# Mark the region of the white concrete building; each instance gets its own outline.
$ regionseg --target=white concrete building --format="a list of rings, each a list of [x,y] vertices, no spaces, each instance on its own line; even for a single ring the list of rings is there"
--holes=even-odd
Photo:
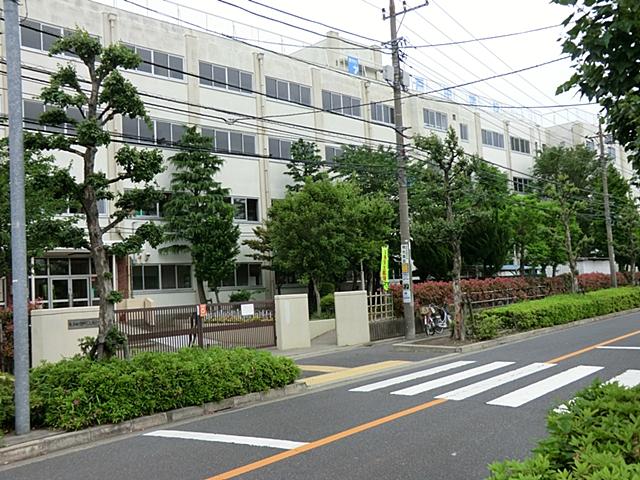
[[[299,138],[315,141],[328,162],[347,144],[394,145],[392,88],[383,79],[383,59],[379,50],[303,49],[289,56],[266,51],[254,46],[86,0],[29,0],[22,33],[24,107],[26,128],[43,128],[33,121],[44,107],[36,98],[49,74],[61,61],[76,64],[81,75],[86,73],[75,57],[62,55],[49,58],[47,50],[56,37],[77,26],[100,38],[104,45],[123,41],[148,62],[124,74],[137,86],[155,126],[151,132],[144,123],[118,117],[108,124],[108,130],[128,142],[153,141],[170,157],[175,151],[167,145],[179,138],[184,125],[198,125],[202,132],[215,138],[215,149],[226,162],[218,178],[229,190],[243,240],[252,236],[252,229],[264,220],[272,200],[283,197],[288,177],[284,174],[291,143]],[[585,131],[591,136],[595,127],[583,125],[562,125],[546,129],[503,112],[492,112],[413,92],[403,100],[404,124],[409,127],[408,134],[444,133],[450,125],[457,131],[467,152],[478,154],[507,173],[517,191],[524,191],[535,151],[544,144],[585,144]],[[112,260],[116,286],[128,296],[152,298],[159,305],[196,303],[196,297],[189,255],[162,255],[147,246],[141,254]],[[42,299],[44,308],[91,305],[94,301],[88,252],[56,251],[32,260],[31,297]],[[271,274],[248,256],[250,252],[243,245],[234,277],[222,287],[223,297],[242,288],[256,291],[255,298],[272,295]],[[162,220],[162,204],[148,211],[142,211],[107,234],[106,243],[119,242],[144,222]],[[100,150],[98,165],[110,177],[117,173],[112,159],[122,140]],[[74,174],[81,175],[80,163],[66,154],[56,156],[62,165],[70,164]],[[336,33],[331,32],[319,46],[346,46]],[[623,170],[631,171],[623,151],[615,146],[616,161]],[[156,178],[160,187],[168,191],[172,171],[168,170]],[[100,207],[106,224],[112,206],[106,202]],[[7,97],[3,93],[0,108],[7,112]],[[119,191],[131,186],[121,182],[112,187]],[[0,88],[6,93],[6,75],[2,75]]]

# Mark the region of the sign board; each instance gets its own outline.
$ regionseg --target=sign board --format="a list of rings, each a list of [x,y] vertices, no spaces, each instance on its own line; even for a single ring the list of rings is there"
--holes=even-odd
[[[384,291],[389,291],[389,259],[388,250],[389,252],[388,246],[382,246],[381,251],[381,259],[380,276],[380,280]]]
[[[246,304],[241,304],[241,315],[244,316],[253,316],[254,314],[254,304],[250,303]]]
[[[410,303],[412,299],[412,294],[410,286],[411,275],[410,270],[411,255],[410,254],[410,247],[409,243],[401,243],[401,258],[402,274],[403,296],[403,303]]]
[[[72,330],[92,328],[97,328],[99,325],[99,321],[97,317],[92,319],[72,319],[68,320],[68,330]]]
[[[207,305],[205,304],[199,304],[198,309],[198,313],[200,317],[206,317],[207,313]]]

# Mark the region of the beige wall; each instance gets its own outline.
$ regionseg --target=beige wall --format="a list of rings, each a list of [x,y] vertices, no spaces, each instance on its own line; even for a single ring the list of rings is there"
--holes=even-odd
[[[290,295],[275,295],[277,349],[284,350],[298,348],[306,348],[310,347],[310,332],[308,310],[308,301],[307,294],[294,294]]]
[[[370,341],[367,306],[367,295],[366,291],[352,291],[350,292],[338,292],[334,293],[335,303],[337,345],[342,346],[366,343]]]
[[[335,319],[319,319],[317,320],[312,320],[309,322],[310,334],[310,338],[313,339],[321,335],[330,331],[335,330],[336,326]]]
[[[80,339],[87,336],[97,336],[98,327],[69,329],[69,320],[75,321],[82,320],[97,320],[99,307],[95,307],[79,307],[60,309],[35,310],[31,311],[32,337],[32,365],[37,367],[42,361],[53,362],[81,353],[78,344]]]

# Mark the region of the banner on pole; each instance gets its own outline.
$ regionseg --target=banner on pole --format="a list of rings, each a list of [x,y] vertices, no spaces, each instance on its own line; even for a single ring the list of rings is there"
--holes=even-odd
[[[381,246],[381,255],[380,278],[381,284],[384,291],[388,291],[389,287],[389,258],[388,253],[389,251],[388,246]]]

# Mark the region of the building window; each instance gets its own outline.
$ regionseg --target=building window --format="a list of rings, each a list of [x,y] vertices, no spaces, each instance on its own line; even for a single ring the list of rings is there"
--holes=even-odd
[[[518,193],[530,193],[530,187],[531,179],[527,178],[519,177],[513,177],[513,190]]]
[[[61,125],[42,125],[39,121],[41,115],[46,111],[57,107],[46,105],[42,102],[34,100],[23,100],[23,107],[24,125],[27,130],[38,130],[53,133],[65,133],[69,135],[75,135],[76,131],[74,124],[68,123]],[[76,107],[70,107],[65,111],[68,117],[79,122],[83,120],[83,116]]]
[[[328,163],[334,163],[336,157],[337,157],[341,156],[343,152],[341,148],[332,146],[325,146],[325,161]]]
[[[262,276],[261,265],[257,263],[237,263],[233,275],[222,281],[222,286],[237,287],[254,287],[262,285]]]
[[[72,34],[73,30],[63,28],[46,24],[28,19],[23,20],[25,21],[21,21],[20,31],[21,37],[21,46],[47,52],[58,38]],[[79,58],[73,51],[65,51],[63,55],[76,58]],[[90,36],[98,40],[101,38],[91,34]]]
[[[343,114],[348,116],[361,117],[361,102],[360,98],[350,96],[324,90],[322,92],[322,97],[323,109],[325,110]]]
[[[255,154],[255,136],[238,132],[229,131],[206,128],[202,128],[202,134],[213,139],[213,148],[215,152],[226,153],[236,153]]]
[[[199,81],[201,85],[224,89],[231,91],[249,93],[253,93],[253,77],[252,73],[229,67],[222,66],[199,61]]]
[[[510,136],[511,149],[514,151],[521,152],[521,153],[530,154],[530,141],[521,138]]]
[[[482,129],[482,142],[484,145],[491,146],[498,148],[504,148],[504,135],[500,133],[494,131]]]
[[[127,116],[123,116],[122,121],[122,135],[128,140],[137,142],[161,145],[174,145],[178,143],[186,131],[186,127],[180,124],[176,124],[161,120],[152,120],[151,129],[142,118],[138,118],[132,119]]]
[[[269,153],[270,157],[277,159],[291,159],[291,148],[292,142],[288,140],[284,140],[270,137],[269,140]]]
[[[99,304],[99,299],[96,288],[95,281],[96,275],[94,266],[89,257],[34,258],[32,266],[32,280],[29,284],[30,290],[30,298],[46,309],[55,308],[82,307]],[[111,257],[108,261],[110,271],[112,266]]]
[[[140,209],[135,212],[133,216],[137,217],[160,218],[164,216],[164,210],[166,203],[171,199],[171,193],[166,192],[160,201],[155,202],[147,208]]]
[[[311,88],[297,83],[291,82],[270,77],[266,77],[266,91],[267,97],[273,98],[307,106],[311,106]]]
[[[394,108],[386,105],[380,104],[372,104],[371,108],[372,120],[375,121],[390,124],[394,124]]]
[[[607,155],[609,159],[615,160],[616,158],[616,150],[614,146],[608,146],[607,149]]]
[[[588,150],[593,151],[595,151],[596,150],[595,143],[593,139],[587,139],[585,142],[585,146]]]
[[[142,61],[134,70],[141,72],[149,73],[161,77],[184,80],[184,61],[183,57],[159,51],[133,45],[125,44],[125,46],[139,55]]]
[[[259,222],[258,205],[258,199],[254,198],[238,197],[225,197],[225,202],[231,204],[234,208],[234,219],[244,221],[255,222]]]
[[[464,141],[468,141],[469,139],[469,129],[467,124],[462,123],[461,122],[459,126],[460,128],[460,139]]]
[[[150,265],[146,264],[144,265],[133,265],[131,269],[132,287],[134,291],[164,290],[187,289],[192,289],[191,265],[185,264],[172,264]]]
[[[448,127],[448,119],[446,113],[427,109],[423,109],[424,125],[430,128],[445,131]]]

